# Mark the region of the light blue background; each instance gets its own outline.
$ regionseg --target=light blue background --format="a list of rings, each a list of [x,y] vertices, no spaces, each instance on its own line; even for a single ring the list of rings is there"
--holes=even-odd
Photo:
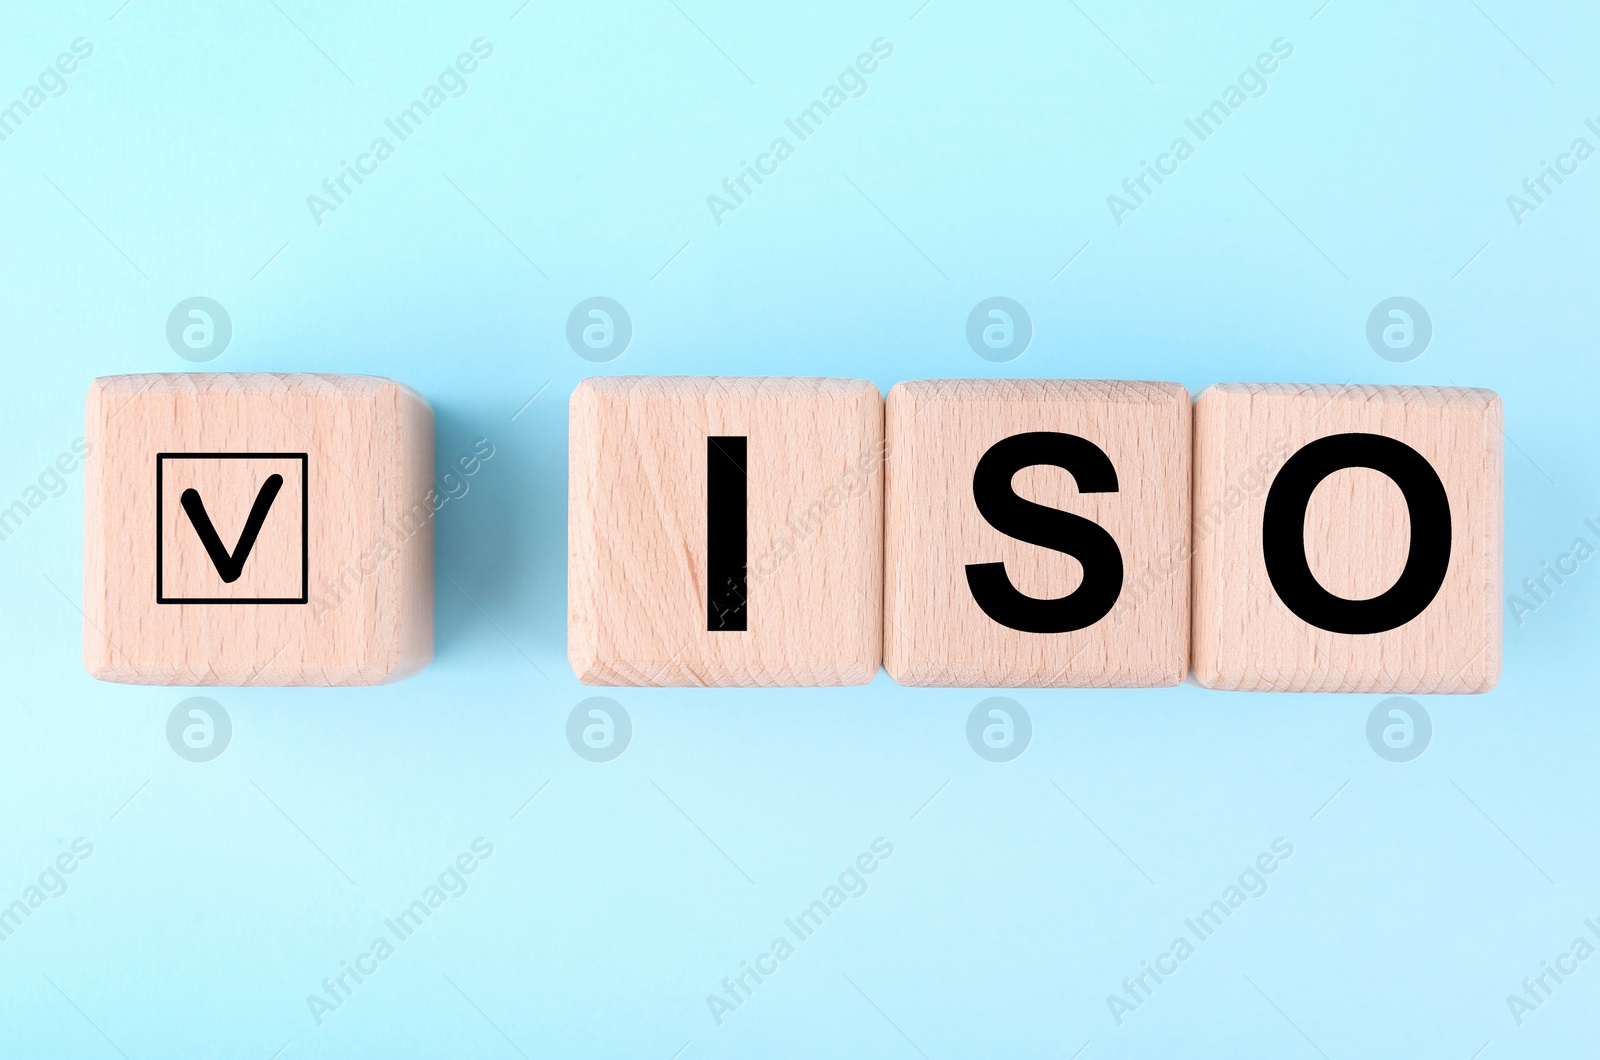
[[[213,689],[235,729],[221,758],[193,765],[167,746],[166,716],[190,690],[95,683],[80,665],[81,472],[0,546],[0,898],[9,903],[79,835],[95,852],[0,950],[0,1051],[9,1056],[992,1056],[1540,1057],[1593,1051],[1600,961],[1589,961],[1518,1028],[1504,1000],[1600,915],[1593,665],[1600,578],[1593,560],[1505,637],[1504,679],[1488,696],[1428,698],[1433,745],[1407,765],[1381,760],[1364,736],[1377,697],[1222,694],[1198,689],[1012,692],[1033,718],[1032,746],[1006,765],[973,754],[964,725],[982,690],[859,689],[754,691],[616,690],[635,725],[632,746],[610,764],[584,761],[566,743],[566,715],[586,695],[564,659],[566,396],[587,373],[826,374],[896,380],[963,375],[1262,380],[1480,385],[1505,398],[1507,589],[1562,554],[1600,511],[1594,376],[1598,160],[1591,160],[1518,226],[1505,200],[1600,115],[1593,51],[1600,20],[1589,5],[1478,2],[1153,4],[677,3],[207,4],[6,4],[0,47],[0,103],[82,36],[94,55],[0,147],[5,392],[0,505],[14,501],[82,431],[82,397],[95,375],[191,369],[166,343],[166,315],[184,297],[215,297],[232,315],[233,344],[204,370],[366,372],[404,380],[433,402],[441,466],[488,437],[497,454],[438,517],[437,658],[419,677],[374,689]],[[840,912],[720,1027],[705,1002],[879,835],[895,852]],[[705,200],[879,36],[895,53],[745,205],[716,224]],[[1279,836],[1296,851],[1253,899],[1119,1027],[1105,1002]],[[478,36],[495,51],[452,99],[319,226],[305,201]],[[1105,200],[1280,36],[1294,54],[1144,206],[1115,224]],[[443,908],[319,1027],[305,1002],[480,835],[495,852]],[[595,367],[565,344],[567,311],[597,293],[626,305],[636,333],[623,357]],[[967,311],[992,294],[1027,306],[1036,335],[1022,358],[997,367],[964,339]],[[1366,314],[1392,294],[1420,300],[1436,331],[1420,360],[1391,364],[1366,345]]]

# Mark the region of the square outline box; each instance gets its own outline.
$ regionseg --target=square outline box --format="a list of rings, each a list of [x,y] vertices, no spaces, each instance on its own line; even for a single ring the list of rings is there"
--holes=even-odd
[[[156,457],[156,488],[155,503],[156,525],[156,601],[158,605],[173,604],[309,604],[308,584],[309,565],[308,558],[309,495],[308,454],[304,452],[267,453],[263,452],[225,453],[206,452],[193,453],[157,452]],[[301,595],[297,598],[164,598],[162,591],[162,528],[163,524],[162,479],[163,461],[170,459],[298,459],[301,464],[302,493],[301,542]]]

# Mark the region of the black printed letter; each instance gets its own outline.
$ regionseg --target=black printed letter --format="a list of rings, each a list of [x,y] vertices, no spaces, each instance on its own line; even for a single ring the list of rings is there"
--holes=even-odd
[[[710,436],[707,440],[707,579],[708,597],[707,630],[712,631],[746,631],[748,627],[746,586],[748,498],[747,493],[747,436]]]
[[[1062,633],[1084,628],[1105,617],[1118,599],[1124,577],[1121,551],[1109,533],[1091,520],[1023,499],[1011,488],[1014,474],[1034,465],[1052,465],[1072,474],[1081,493],[1118,492],[1116,469],[1102,449],[1081,437],[1057,432],[1030,432],[1006,438],[992,446],[979,461],[973,477],[973,494],[978,510],[994,528],[1011,537],[1073,556],[1083,565],[1083,580],[1076,590],[1062,598],[1042,600],[1023,595],[1012,585],[1001,562],[968,564],[965,571],[974,600],[989,617],[1009,628],[1032,633]]]
[[[1266,498],[1262,529],[1263,555],[1268,576],[1281,601],[1301,619],[1321,629],[1346,634],[1382,633],[1405,624],[1425,610],[1443,585],[1449,562],[1452,532],[1448,497],[1438,474],[1419,452],[1394,438],[1365,433],[1348,433],[1323,437],[1304,446],[1287,461],[1274,480]],[[1311,495],[1325,477],[1352,466],[1371,468],[1389,477],[1400,488],[1409,508],[1411,541],[1404,569],[1395,584],[1378,596],[1358,601],[1339,597],[1326,591],[1311,573],[1305,549],[1304,523]]]

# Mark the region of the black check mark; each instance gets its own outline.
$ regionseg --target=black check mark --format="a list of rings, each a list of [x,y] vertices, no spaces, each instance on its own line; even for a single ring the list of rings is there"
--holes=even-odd
[[[283,477],[275,472],[265,480],[259,491],[232,553],[228,552],[221,541],[197,491],[191,487],[181,494],[181,504],[222,580],[230,584],[238,580],[273,503],[283,484]]]

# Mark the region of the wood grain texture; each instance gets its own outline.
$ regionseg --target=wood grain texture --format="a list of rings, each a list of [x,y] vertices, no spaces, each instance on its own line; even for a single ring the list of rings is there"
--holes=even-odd
[[[1403,693],[1472,693],[1488,691],[1497,682],[1501,661],[1502,441],[1500,400],[1492,391],[1463,388],[1262,384],[1220,384],[1206,390],[1196,403],[1194,495],[1195,585],[1193,636],[1195,677],[1205,687],[1241,690]],[[1397,439],[1419,452],[1437,472],[1448,496],[1452,529],[1449,563],[1443,586],[1428,607],[1405,625],[1379,634],[1345,634],[1320,629],[1289,611],[1273,589],[1262,555],[1262,524],[1268,489],[1284,462],[1310,441],[1340,433],[1370,433]],[[1412,540],[1408,506],[1398,487],[1384,474],[1363,467],[1330,474],[1314,492],[1305,518],[1304,537],[1310,570],[1326,590],[1345,599],[1368,599],[1389,589],[1404,568]]]
[[[572,396],[570,410],[568,655],[574,671],[584,683],[618,685],[796,686],[861,684],[872,680],[881,662],[882,492],[883,398],[869,381],[833,379],[698,377],[614,377],[583,380]],[[707,439],[710,435],[748,437],[747,631],[708,630],[707,541]]]
[[[109,681],[182,685],[361,685],[395,680],[422,669],[432,655],[433,415],[425,400],[406,387],[382,378],[346,375],[189,373],[115,376],[94,380],[86,400],[86,436],[92,448],[85,479],[84,661],[92,676]],[[227,582],[207,553],[195,523],[182,507],[183,491],[195,489],[224,549],[235,552],[253,502],[273,474],[284,480],[236,581]],[[165,599],[300,599],[303,513],[304,603],[159,603],[157,597],[157,454],[173,454],[162,461],[160,582]],[[192,458],[183,454],[291,454],[269,458]]]
[[[1171,383],[1062,380],[939,380],[898,383],[887,398],[888,475],[886,508],[885,656],[887,672],[900,684],[999,687],[1131,687],[1176,685],[1188,674],[1190,573],[1187,546],[1190,489],[1191,401],[1185,388]],[[1029,500],[1090,519],[1110,533],[1122,555],[1125,578],[1117,604],[1103,619],[1079,631],[1043,634],[1013,630],[993,620],[976,604],[966,578],[966,564],[1002,561],[1012,585],[1031,598],[1059,598],[1079,588],[1084,566],[1072,556],[1007,537],[986,522],[974,503],[973,478],[978,462],[993,444],[1016,434],[1043,431],[1073,434],[1091,441],[1108,455],[1119,479],[1117,493],[1080,493],[1070,473],[1054,466],[1027,467],[1012,478],[1017,493]]]

